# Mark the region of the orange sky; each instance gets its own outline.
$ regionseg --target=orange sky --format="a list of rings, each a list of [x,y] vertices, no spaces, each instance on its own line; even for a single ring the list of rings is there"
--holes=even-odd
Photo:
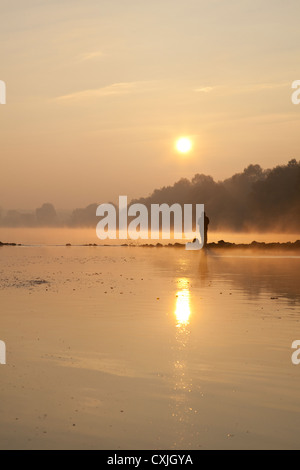
[[[6,208],[31,209],[51,201],[59,209],[82,207],[94,202],[116,201],[118,195],[126,194],[130,197],[146,196],[155,188],[173,183],[181,177],[191,177],[196,173],[211,174],[216,179],[222,179],[242,170],[250,163],[259,163],[265,168],[299,157],[300,107],[291,103],[291,83],[300,78],[299,61],[300,43],[299,0],[154,0],[147,2],[136,0],[18,0],[10,1],[2,0],[0,8],[0,79],[7,83],[7,105],[0,105],[1,145],[0,206]],[[183,159],[174,149],[174,141],[182,135],[190,135],[194,144],[193,151]]]

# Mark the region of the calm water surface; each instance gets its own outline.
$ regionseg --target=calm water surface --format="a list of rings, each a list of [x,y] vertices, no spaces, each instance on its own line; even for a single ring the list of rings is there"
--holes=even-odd
[[[0,448],[89,448],[132,449],[299,448],[298,430],[300,417],[300,367],[291,365],[292,342],[300,337],[300,257],[221,257],[210,251],[207,255],[175,249],[43,247],[39,248],[0,248],[0,287],[2,303],[0,338],[6,342],[8,351],[8,364],[0,369],[1,383]]]

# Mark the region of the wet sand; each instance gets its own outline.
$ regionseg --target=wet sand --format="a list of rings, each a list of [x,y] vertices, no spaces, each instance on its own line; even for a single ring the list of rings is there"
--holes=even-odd
[[[1,304],[0,337],[7,345],[7,365],[0,367],[0,449],[7,449],[272,449],[299,449],[298,426],[300,415],[300,366],[292,366],[292,341],[300,338],[300,257],[286,256],[220,256],[212,251],[206,255],[174,249],[63,247],[0,247],[0,286]]]

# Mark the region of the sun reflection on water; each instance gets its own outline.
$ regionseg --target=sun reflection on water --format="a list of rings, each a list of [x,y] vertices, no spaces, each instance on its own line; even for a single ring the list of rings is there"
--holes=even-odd
[[[190,322],[192,313],[191,304],[191,299],[190,284],[187,278],[181,278],[177,280],[178,290],[176,294],[176,303],[174,313],[176,324],[176,332],[175,336],[177,345],[176,352],[176,358],[174,362],[174,389],[173,401],[174,406],[172,415],[180,425],[177,429],[178,436],[177,437],[178,441],[173,447],[182,446],[185,441],[187,434],[187,429],[190,417],[191,411],[189,396],[192,390],[192,382],[187,369],[188,349],[190,330]]]
[[[175,315],[177,322],[177,327],[179,328],[184,327],[189,325],[189,321],[191,313],[190,302],[190,292],[188,282],[186,279],[180,279],[179,284],[180,290],[178,291],[176,296],[177,298],[176,304]]]

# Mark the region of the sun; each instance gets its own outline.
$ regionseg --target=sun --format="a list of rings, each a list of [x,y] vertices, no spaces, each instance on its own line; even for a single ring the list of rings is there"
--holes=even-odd
[[[176,141],[176,147],[177,151],[183,154],[186,154],[191,151],[192,147],[192,142],[189,138],[185,137],[182,137]]]

